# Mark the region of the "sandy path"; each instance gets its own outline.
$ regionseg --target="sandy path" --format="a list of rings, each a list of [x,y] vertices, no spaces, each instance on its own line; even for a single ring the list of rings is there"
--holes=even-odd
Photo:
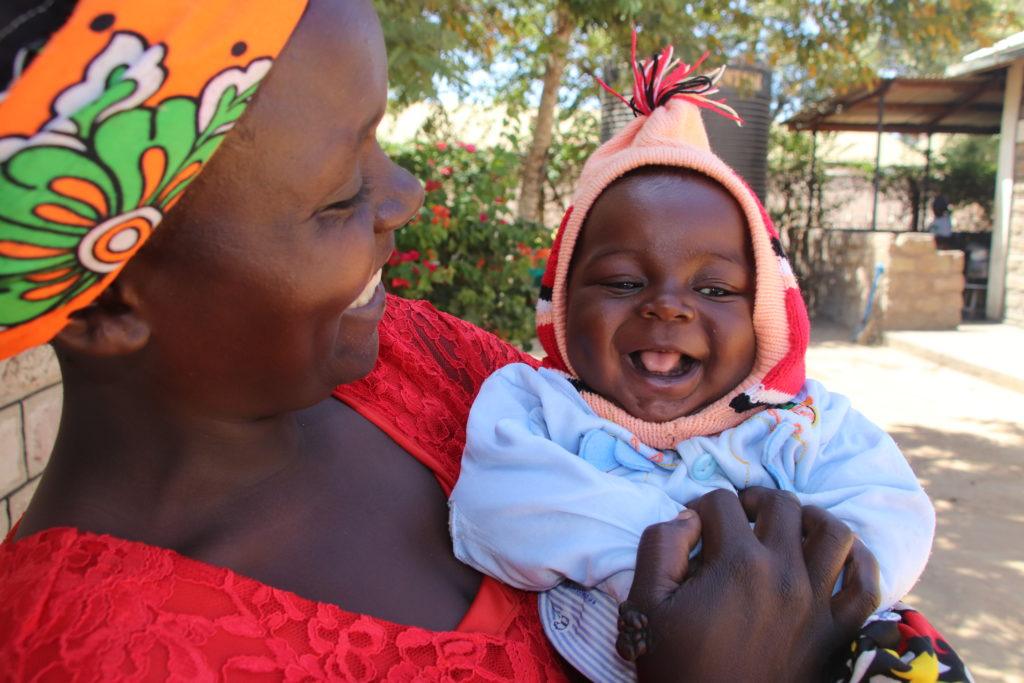
[[[935,503],[938,514],[938,534],[929,566],[908,602],[922,610],[961,653],[978,681],[1024,683],[1024,395],[942,366],[900,350],[884,347],[862,347],[830,339],[827,329],[808,354],[808,375],[823,382],[829,389],[848,395],[859,410],[891,432],[902,448]]]

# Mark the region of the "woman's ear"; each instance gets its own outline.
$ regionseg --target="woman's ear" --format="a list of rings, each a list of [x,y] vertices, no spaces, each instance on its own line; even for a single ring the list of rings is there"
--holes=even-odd
[[[151,330],[148,323],[140,314],[138,298],[132,286],[122,282],[120,278],[109,285],[92,304],[73,313],[65,326],[52,342],[57,345],[77,354],[96,357],[111,357],[131,354],[142,349],[148,342]]]

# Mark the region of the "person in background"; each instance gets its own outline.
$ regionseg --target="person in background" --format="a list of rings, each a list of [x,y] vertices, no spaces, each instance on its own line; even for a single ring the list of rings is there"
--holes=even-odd
[[[934,199],[932,205],[934,216],[933,221],[928,225],[927,230],[938,238],[944,239],[952,237],[953,227],[949,202],[942,194],[938,194]]]

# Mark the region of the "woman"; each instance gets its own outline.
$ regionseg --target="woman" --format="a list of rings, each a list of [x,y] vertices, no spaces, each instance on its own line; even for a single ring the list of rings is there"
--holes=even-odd
[[[420,303],[385,298],[378,276],[393,247],[393,235],[420,207],[422,187],[384,155],[373,136],[386,102],[386,62],[379,23],[368,0],[262,0],[244,4],[83,0],[9,93],[0,111],[3,172],[0,351],[4,356],[53,337],[64,379],[64,412],[53,455],[29,509],[0,550],[0,665],[4,678],[90,680],[272,678],[555,680],[565,673],[544,640],[532,597],[485,579],[454,560],[447,535],[446,495],[457,475],[466,412],[479,383],[498,366],[524,357],[495,338]],[[634,595],[664,643],[640,664],[650,678],[804,679],[817,675],[830,652],[850,638],[875,601],[874,565],[835,519],[765,492],[752,490],[743,500],[715,495],[698,503],[706,541],[702,567],[686,580],[686,558],[700,531],[695,517],[651,529],[642,543]],[[832,601],[828,591],[847,558],[847,588]],[[43,93],[47,74],[69,82]]]

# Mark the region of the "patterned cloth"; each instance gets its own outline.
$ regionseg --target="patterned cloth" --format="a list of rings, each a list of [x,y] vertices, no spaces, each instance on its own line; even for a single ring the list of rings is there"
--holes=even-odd
[[[962,683],[971,683],[973,678],[958,655],[922,614],[899,602],[891,611],[872,618],[862,628],[856,641],[851,645],[849,657],[839,665],[833,680],[846,683],[875,683],[894,682],[931,683],[936,681]]]
[[[245,109],[302,15],[306,0],[189,1],[81,0],[71,15],[8,89],[0,103],[0,359],[49,340],[63,327],[71,313],[89,304],[109,285],[187,189]]]

